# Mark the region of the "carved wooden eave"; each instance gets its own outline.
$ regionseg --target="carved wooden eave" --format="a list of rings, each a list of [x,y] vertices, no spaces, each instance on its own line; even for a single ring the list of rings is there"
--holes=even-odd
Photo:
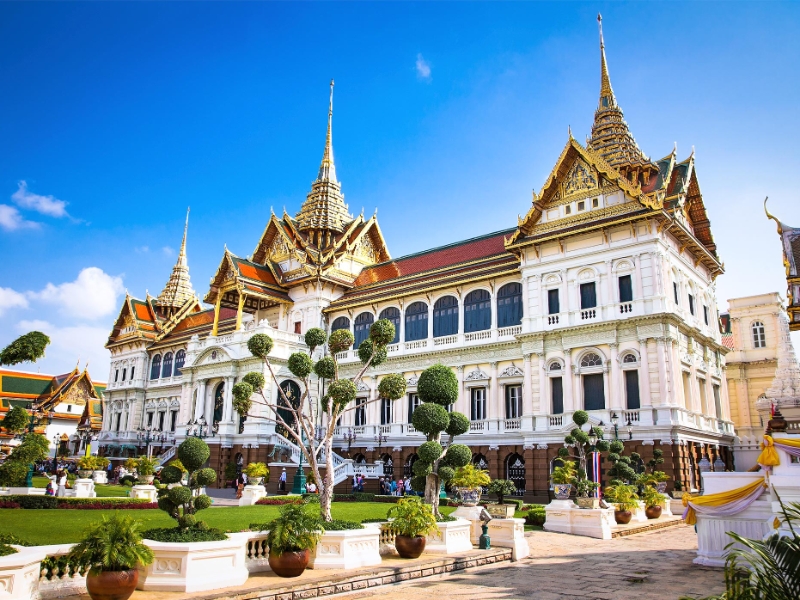
[[[191,313],[203,311],[199,298],[195,297],[187,300],[167,321],[163,323],[161,332],[156,337],[155,341],[160,341],[167,335],[186,317]]]
[[[204,298],[203,301],[210,304],[216,304],[218,293],[237,286],[236,278],[237,274],[237,270],[232,260],[232,254],[226,247],[220,264],[215,274],[211,279],[211,283],[209,291]]]
[[[702,264],[708,269],[713,279],[724,272],[724,264],[717,258],[716,254],[712,252],[701,242],[696,238],[694,233],[687,228],[683,223],[667,210],[663,210],[656,216],[660,222],[658,230],[668,232],[678,241],[681,250],[689,250],[692,254],[694,258],[695,266]]]
[[[147,341],[146,337],[140,328],[139,321],[132,303],[136,301],[146,305],[149,313],[152,318],[152,324],[156,335],[160,330],[160,321],[152,306],[152,298],[148,296],[148,301],[143,301],[133,298],[126,290],[126,295],[108,338],[105,347],[109,349],[120,344],[127,343],[138,340]]]

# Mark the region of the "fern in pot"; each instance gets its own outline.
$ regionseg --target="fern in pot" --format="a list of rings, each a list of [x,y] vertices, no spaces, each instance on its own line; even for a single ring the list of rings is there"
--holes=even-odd
[[[269,548],[269,564],[275,574],[282,577],[296,577],[302,574],[306,568],[310,559],[310,552],[314,550],[321,535],[320,518],[309,512],[307,505],[295,504],[286,504],[280,510],[280,516],[262,527],[269,530],[267,541]]]
[[[153,552],[142,541],[139,522],[130,517],[115,512],[112,517],[106,517],[88,527],[82,541],[74,546],[69,555],[69,562],[89,567],[86,582],[87,590],[92,600],[127,600],[133,593],[138,582],[137,566],[144,566],[153,562]]]
[[[615,519],[618,524],[628,524],[632,517],[632,511],[639,507],[638,503],[639,499],[635,486],[624,483],[616,479],[612,484],[605,489],[605,499],[616,505],[615,510]]]
[[[388,510],[387,517],[392,519],[391,528],[395,533],[395,547],[402,558],[418,558],[424,550],[426,543],[426,535],[438,530],[436,519],[430,506],[422,503],[419,497],[407,496]]]

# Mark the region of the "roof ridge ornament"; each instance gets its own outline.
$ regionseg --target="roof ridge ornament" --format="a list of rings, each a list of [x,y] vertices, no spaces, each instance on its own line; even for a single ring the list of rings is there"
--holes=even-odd
[[[186,217],[184,231],[178,258],[168,281],[156,301],[156,305],[164,308],[169,315],[185,304],[187,300],[196,296],[191,284],[186,249],[186,245],[188,234],[188,227],[190,207],[187,207]]]
[[[616,102],[610,81],[610,77],[608,71],[604,42],[602,26],[602,16],[599,12],[597,18],[599,30],[599,36],[601,56],[601,91],[600,96],[601,108],[603,108],[603,99],[607,97],[608,103],[605,107],[615,106]]]

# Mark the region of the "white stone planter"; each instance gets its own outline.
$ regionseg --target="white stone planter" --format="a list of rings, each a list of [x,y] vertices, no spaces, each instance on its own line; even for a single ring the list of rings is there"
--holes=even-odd
[[[151,503],[157,501],[157,488],[153,485],[135,485],[131,487],[130,498],[145,499]]]
[[[9,487],[0,489],[0,495],[45,495],[46,489],[44,488],[13,487]]]
[[[107,472],[104,470],[94,470],[92,476],[93,481],[97,484],[108,484],[107,476]]]
[[[521,518],[508,518],[506,519],[494,519],[488,523],[488,530],[491,545],[499,547],[507,547],[512,549],[512,561],[516,561],[529,555],[530,551],[528,544],[524,536],[524,524],[525,520]],[[583,509],[586,510],[595,510],[593,509]]]
[[[246,485],[243,490],[242,496],[239,500],[239,506],[248,506],[255,505],[258,500],[267,496],[267,493],[265,487],[261,485]]]
[[[45,553],[40,549],[35,547],[27,548],[15,546],[19,550],[16,554],[0,557],[0,597],[4,600],[29,600],[38,597],[41,562],[45,557]]]
[[[373,527],[366,527],[363,529],[325,532],[318,543],[309,563],[309,568],[316,569],[350,569],[362,567],[379,565],[381,561],[379,547],[380,530]]]
[[[210,542],[178,543],[168,543],[145,540],[145,544],[153,550],[155,557],[152,564],[139,568],[140,577],[137,589],[148,591],[193,592],[208,591],[245,584],[249,574],[245,559],[245,549],[249,533],[243,535],[231,534],[227,540]]]
[[[570,500],[554,500],[545,507],[546,515],[544,530],[549,531],[579,535],[601,539],[612,539],[612,529],[615,525],[614,508],[604,509],[581,509]]]
[[[471,540],[471,522],[465,519],[460,518],[455,521],[438,523],[439,531],[431,533],[426,536],[426,544],[424,552],[431,554],[440,554],[444,555],[458,553],[472,550],[473,546]]]
[[[79,498],[95,498],[96,494],[94,488],[95,485],[93,480],[89,478],[84,478],[80,479],[76,479],[73,485],[73,492],[72,497]]]

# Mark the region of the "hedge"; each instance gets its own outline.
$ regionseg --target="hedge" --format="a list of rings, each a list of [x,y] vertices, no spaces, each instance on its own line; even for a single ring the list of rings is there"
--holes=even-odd
[[[504,500],[504,504],[516,504],[516,511],[523,510],[524,501],[520,499],[510,498],[505,497]],[[491,503],[483,502],[480,504],[485,507]]]
[[[256,501],[256,505],[276,505],[295,504],[299,504],[303,503],[303,497],[296,495],[291,496],[280,496],[266,497]]]
[[[59,502],[57,508],[71,510],[100,510],[119,509],[126,510],[149,509],[158,509],[158,503],[138,502],[106,502],[102,500],[92,503],[78,504],[67,502]]]
[[[385,495],[374,495],[373,501],[377,502],[390,503],[397,503],[402,498],[401,496]]]
[[[70,509],[110,509],[119,508],[123,509],[130,508],[153,508],[153,506],[144,499],[118,498],[69,498],[49,496],[10,495],[3,497],[0,508],[47,509],[55,509],[59,508]]]

